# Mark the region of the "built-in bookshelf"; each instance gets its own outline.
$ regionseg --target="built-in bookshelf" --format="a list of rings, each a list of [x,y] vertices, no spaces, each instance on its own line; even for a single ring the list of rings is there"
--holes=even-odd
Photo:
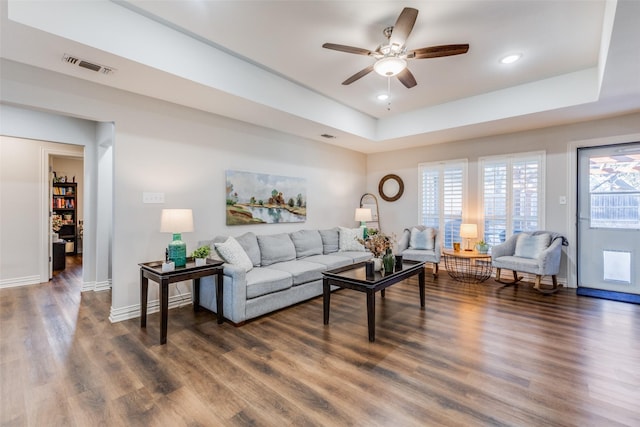
[[[52,213],[53,223],[61,223],[60,229],[57,232],[60,238],[67,242],[66,249],[66,253],[77,253],[78,234],[77,215],[77,183],[59,183],[55,182],[52,188]]]

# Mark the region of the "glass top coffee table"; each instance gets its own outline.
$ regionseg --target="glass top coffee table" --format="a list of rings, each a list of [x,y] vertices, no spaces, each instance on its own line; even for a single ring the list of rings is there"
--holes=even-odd
[[[369,341],[375,341],[375,292],[380,291],[383,298],[385,288],[418,274],[420,301],[421,308],[425,307],[425,285],[424,262],[417,262],[403,261],[401,269],[395,269],[394,273],[385,274],[376,271],[372,277],[367,279],[364,262],[343,267],[323,272],[323,295],[324,325],[328,324],[329,320],[331,285],[347,288],[366,293],[368,332]]]
[[[492,273],[492,263],[491,255],[484,253],[480,253],[474,250],[470,251],[462,250],[458,251],[447,249],[443,249],[442,254],[447,272],[454,280],[466,283],[480,283],[490,278]]]

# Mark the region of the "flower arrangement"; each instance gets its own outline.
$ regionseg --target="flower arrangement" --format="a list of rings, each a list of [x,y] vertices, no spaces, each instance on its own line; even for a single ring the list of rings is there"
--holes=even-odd
[[[358,239],[359,242],[376,257],[381,257],[385,253],[387,249],[392,249],[393,246],[396,240],[395,234],[387,235],[375,229],[368,229],[368,237],[365,239]]]
[[[62,227],[64,223],[60,215],[53,215],[52,218],[52,227],[53,231],[58,232]]]

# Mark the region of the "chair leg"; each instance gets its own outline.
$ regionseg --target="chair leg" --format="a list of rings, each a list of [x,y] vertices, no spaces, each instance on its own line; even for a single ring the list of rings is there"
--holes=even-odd
[[[501,268],[496,268],[496,277],[495,281],[499,283],[501,283],[508,286],[509,285],[517,285],[518,282],[524,278],[522,276],[518,276],[516,271],[512,269],[513,276],[513,280],[511,281],[506,281],[501,279],[500,276],[501,272]]]
[[[538,285],[533,287],[545,295],[552,294],[558,291],[559,289],[557,281],[557,277],[556,275],[552,275],[552,279],[553,287],[550,289],[546,289],[540,288],[539,278],[541,278],[541,276],[537,276],[536,279],[536,285]]]
[[[540,275],[536,275],[534,286],[535,289],[539,290],[540,288],[541,280],[542,276]]]
[[[438,275],[439,265],[438,263],[434,263],[433,272],[433,278],[436,279],[437,279]]]

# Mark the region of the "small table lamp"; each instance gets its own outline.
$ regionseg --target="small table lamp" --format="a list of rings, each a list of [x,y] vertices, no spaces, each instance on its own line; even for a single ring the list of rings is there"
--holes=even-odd
[[[360,227],[363,228],[363,239],[367,239],[367,232],[366,221],[372,221],[372,214],[371,209],[367,208],[357,208],[355,212],[355,221],[360,221]]]
[[[173,233],[173,239],[168,246],[168,258],[175,263],[175,267],[184,267],[186,264],[186,244],[181,239],[181,233],[186,232],[194,232],[192,209],[163,209],[161,217],[161,232],[166,232]]]
[[[472,248],[469,247],[469,240],[477,238],[478,235],[477,226],[476,224],[461,224],[460,229],[460,236],[467,239],[467,247],[464,251],[472,251]]]

